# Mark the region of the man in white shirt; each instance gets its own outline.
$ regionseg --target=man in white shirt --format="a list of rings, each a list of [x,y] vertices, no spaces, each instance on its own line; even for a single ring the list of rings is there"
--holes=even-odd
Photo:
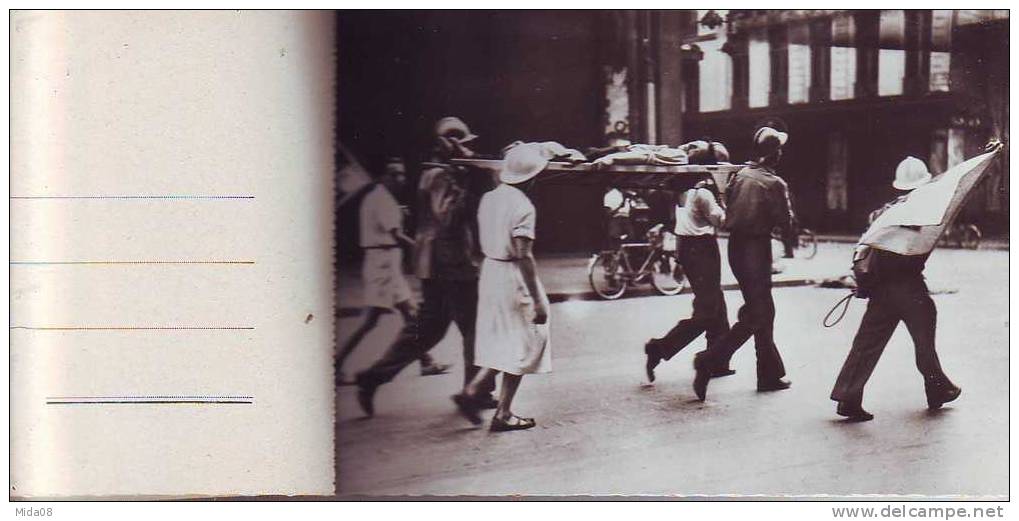
[[[633,228],[630,219],[631,201],[629,195],[616,188],[611,188],[603,195],[603,207],[607,221],[607,238],[606,249],[615,249],[628,236],[632,238]]]
[[[364,252],[362,267],[363,303],[367,311],[365,320],[339,350],[336,360],[336,381],[338,385],[351,385],[355,382],[346,379],[342,371],[343,363],[364,337],[376,326],[380,316],[395,309],[400,312],[405,323],[415,320],[417,307],[408,283],[402,271],[403,255],[401,244],[413,246],[413,240],[403,233],[403,210],[388,188],[381,183],[371,183],[368,176],[355,160],[347,159],[339,174],[341,187],[355,192],[364,190],[359,209],[359,244]],[[449,365],[436,363],[425,353],[419,357],[422,375],[442,374],[448,371]],[[398,182],[394,172],[389,169],[383,179],[391,184]]]
[[[715,231],[724,221],[725,211],[719,204],[717,190],[709,177],[692,188],[679,194],[675,208],[675,223],[674,232],[679,238],[678,257],[694,293],[693,316],[680,321],[664,337],[651,339],[645,344],[646,362],[646,371],[649,381],[655,381],[654,369],[663,360],[668,360],[703,333],[709,346],[723,336],[729,328],[725,303],[720,283],[720,254]],[[726,364],[721,369],[712,373],[712,377],[728,376],[735,373]]]

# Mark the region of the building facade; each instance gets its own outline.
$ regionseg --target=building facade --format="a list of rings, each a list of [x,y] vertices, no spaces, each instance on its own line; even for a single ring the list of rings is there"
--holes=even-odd
[[[786,128],[791,135],[780,171],[789,181],[798,215],[805,225],[821,231],[857,233],[865,226],[868,213],[893,196],[890,184],[896,164],[908,154],[925,160],[934,174],[978,153],[990,137],[1008,140],[1008,12],[947,10],[781,11],[729,11],[700,11],[682,33],[697,66],[685,66],[682,125],[684,138],[707,136],[727,143],[737,159],[749,159],[750,137],[756,126],[766,121]],[[960,219],[977,224],[990,233],[1008,232],[1008,166],[1007,153],[970,200]]]
[[[338,16],[337,139],[362,155],[406,157],[413,178],[414,164],[427,156],[432,122],[445,115],[461,116],[481,138],[474,145],[490,157],[511,141],[557,141],[576,149],[605,144],[609,137],[620,136],[642,143],[675,144],[706,137],[726,143],[735,162],[750,159],[750,139],[762,122],[785,127],[791,136],[779,171],[789,182],[801,223],[820,232],[858,234],[864,227],[867,214],[893,196],[890,184],[896,164],[908,154],[923,159],[936,174],[974,154],[993,136],[1008,141],[1008,11],[939,10],[623,11],[434,11],[341,12]],[[540,215],[537,249],[545,252],[594,250],[601,242],[601,192],[593,188],[540,184],[533,195]],[[959,217],[991,234],[1008,233],[1008,160],[1006,152]],[[340,252],[352,238],[342,228],[351,221],[340,216]]]

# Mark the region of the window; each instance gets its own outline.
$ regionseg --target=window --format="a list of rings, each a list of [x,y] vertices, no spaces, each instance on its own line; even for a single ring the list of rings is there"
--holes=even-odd
[[[766,28],[762,28],[751,33],[749,43],[749,107],[763,107],[768,105],[771,86],[770,71],[770,47]]]
[[[951,41],[953,10],[933,10],[932,14],[931,41],[932,50],[930,54],[930,73],[929,90],[934,92],[950,90]]]
[[[844,14],[833,17],[832,22],[832,33],[830,87],[830,99],[835,100],[853,99],[856,77],[856,50],[852,45],[854,40],[855,28],[852,16],[848,14]]]
[[[904,85],[905,63],[905,51],[901,50],[881,49],[879,53],[878,82],[878,96],[891,96],[903,94]]]
[[[809,29],[807,24],[797,24],[789,26],[788,63],[788,100],[789,104],[800,103],[805,103],[809,101],[809,92],[811,80],[811,50],[809,44]]]
[[[721,50],[726,40],[725,25],[718,26],[713,31],[698,23],[698,35],[714,34],[716,38],[697,43],[703,52],[703,57],[699,63],[699,107],[701,112],[707,112],[731,109],[732,85],[732,62],[730,56]],[[698,10],[698,21],[706,14],[709,10]],[[728,13],[724,10],[717,10],[718,14],[723,17]]]
[[[731,107],[732,87],[732,65],[731,58],[720,49],[725,40],[713,40],[699,43],[704,55],[699,64],[699,92],[700,112],[727,110]]]
[[[878,96],[885,96],[902,95],[904,88],[905,64],[905,52],[902,48],[904,40],[905,24],[905,13],[901,10],[883,10],[880,15],[879,37],[882,47],[879,52],[878,67]],[[883,48],[887,46],[895,46],[900,47],[895,49]]]
[[[697,9],[697,36],[713,35],[714,39],[701,42],[697,44],[704,56],[697,65],[698,69],[698,88],[700,112],[710,112],[718,110],[728,110],[732,107],[733,93],[733,61],[728,54],[721,52],[721,46],[726,44],[726,25],[722,24],[712,30],[699,23],[709,9]],[[724,19],[729,11],[721,9],[714,11]]]

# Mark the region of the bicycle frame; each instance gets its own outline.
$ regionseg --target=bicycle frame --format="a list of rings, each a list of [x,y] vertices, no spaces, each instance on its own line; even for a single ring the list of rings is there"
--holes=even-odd
[[[625,270],[619,275],[627,280],[627,282],[636,281],[651,274],[651,267],[653,263],[660,259],[664,251],[660,244],[656,245],[648,242],[643,243],[625,243],[615,250],[616,258],[620,260]],[[649,252],[642,262],[639,270],[634,271],[627,254],[627,250],[649,248]]]

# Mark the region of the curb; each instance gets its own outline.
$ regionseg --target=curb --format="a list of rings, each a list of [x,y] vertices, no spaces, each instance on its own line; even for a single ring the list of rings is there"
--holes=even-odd
[[[551,304],[566,302],[585,301],[609,301],[601,298],[592,291],[575,291],[571,292],[556,292],[547,294]],[[622,300],[652,296],[662,296],[649,285],[643,285],[636,288],[628,288],[627,292],[617,300]],[[773,288],[801,287],[815,285],[817,280],[804,278],[802,279],[792,279],[773,281]],[[362,308],[346,307],[339,307],[336,312],[336,318],[347,318],[359,316],[362,312]],[[737,283],[722,284],[722,291],[737,291],[739,287]],[[679,295],[691,294],[692,290],[687,286]]]
[[[966,250],[971,251],[1010,251],[1009,244],[1007,241],[993,240],[982,241],[977,249],[971,249],[948,245],[937,245],[934,249]],[[818,236],[817,239],[818,244],[823,243],[854,244],[858,242],[859,237],[850,237],[830,236],[826,237]]]
[[[570,301],[609,301],[600,297],[592,291],[576,291],[570,292],[548,293],[550,303],[560,303]],[[633,298],[653,296],[662,296],[648,284],[633,288],[628,288],[625,294],[616,300],[623,300]],[[802,279],[791,279],[772,281],[773,288],[812,286],[817,280],[804,278]],[[738,291],[740,286],[736,283],[728,283],[721,286],[722,291]],[[688,285],[679,295],[693,294],[691,289]]]

